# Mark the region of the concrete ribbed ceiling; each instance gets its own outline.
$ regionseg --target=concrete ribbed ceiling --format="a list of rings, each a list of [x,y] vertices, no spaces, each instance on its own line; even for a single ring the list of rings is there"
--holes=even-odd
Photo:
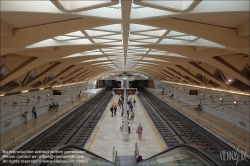
[[[146,74],[150,79],[154,79],[216,88],[248,92],[249,86],[249,1],[207,1],[201,0],[165,1],[133,0],[120,1],[116,0],[90,1],[52,1],[1,1],[1,93],[12,93],[24,90],[38,89],[42,87],[49,87],[61,84],[85,81],[91,79],[97,79],[109,73],[126,71]]]

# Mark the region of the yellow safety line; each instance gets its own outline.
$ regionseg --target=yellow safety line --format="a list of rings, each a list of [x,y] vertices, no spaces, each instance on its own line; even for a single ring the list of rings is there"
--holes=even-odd
[[[162,150],[166,150],[165,149],[160,140],[157,134],[156,133],[156,132],[153,127],[149,119],[148,118],[148,117],[145,112],[143,107],[141,106],[141,102],[140,105],[142,108],[142,110],[147,120],[150,125],[152,130],[153,130],[156,137],[162,149]]]
[[[168,162],[169,162],[171,166],[173,166],[172,162],[168,157]]]
[[[94,141],[97,134],[103,122],[104,118],[105,118],[108,111],[107,110],[102,120],[100,125],[97,130],[94,136],[91,141],[90,145],[89,145],[88,149],[89,151],[91,147],[93,142]]]

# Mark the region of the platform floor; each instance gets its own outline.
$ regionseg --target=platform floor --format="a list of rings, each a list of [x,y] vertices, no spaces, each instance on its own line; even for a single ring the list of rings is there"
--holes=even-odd
[[[123,136],[120,130],[120,126],[122,122],[123,118],[121,115],[121,110],[122,109],[118,108],[116,115],[117,116],[111,117],[111,113],[109,109],[112,104],[117,104],[119,96],[118,95],[114,95],[99,122],[99,123],[87,142],[84,148],[87,149],[96,154],[113,162],[112,155],[113,147],[115,147],[115,151],[117,151],[119,156],[130,156],[134,154],[135,148],[135,143],[137,142],[139,150],[140,155],[145,159],[160,152],[164,150],[164,145],[156,132],[152,126],[150,119],[146,116],[147,114],[136,95],[130,95],[129,98],[135,98],[136,102],[134,109],[135,117],[134,122],[130,122],[129,124],[131,128],[131,133],[129,136],[130,140],[127,142],[122,141]],[[138,135],[136,134],[136,130],[139,124],[141,122],[143,129],[142,140],[138,140]]]
[[[182,113],[186,115],[197,122],[202,126],[213,132],[220,138],[229,144],[236,148],[238,147],[244,151],[246,150],[249,155],[249,153],[250,137],[249,132],[233,125],[212,115],[202,111],[196,111],[193,106],[187,106],[187,104],[181,102],[176,99],[172,100],[166,95],[155,93],[155,89],[153,89],[147,88],[147,90],[161,99],[165,101],[171,105],[175,108],[176,108]]]
[[[1,134],[1,150],[10,148],[15,146],[21,143],[47,126],[55,121],[59,119],[64,115],[68,113],[74,108],[81,104],[83,102],[102,90],[102,88],[98,89],[94,89],[89,92],[82,95],[81,100],[80,102],[79,99],[75,99],[73,103],[73,105],[71,101],[63,104],[59,106],[59,110],[58,111],[54,110],[52,110],[40,115],[35,119],[31,119],[26,123],[21,124],[6,131],[2,133]]]

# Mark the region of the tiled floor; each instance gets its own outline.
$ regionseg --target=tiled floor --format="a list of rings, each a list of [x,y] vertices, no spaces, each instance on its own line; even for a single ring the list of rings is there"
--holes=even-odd
[[[131,132],[129,136],[130,141],[126,142],[122,141],[123,136],[120,130],[120,126],[122,122],[123,118],[121,116],[121,110],[119,107],[116,116],[112,117],[109,108],[113,103],[117,103],[118,99],[118,95],[115,95],[112,99],[105,111],[103,116],[101,119],[99,124],[97,124],[96,130],[94,130],[93,134],[89,139],[85,146],[85,148],[98,155],[112,161],[112,151],[114,146],[117,153],[118,151],[118,156],[130,156],[134,154],[135,148],[135,144],[137,141],[140,155],[142,155],[144,159],[163,151],[164,147],[162,145],[161,141],[157,137],[150,124],[149,125],[150,121],[145,117],[146,113],[141,104],[138,98],[134,95],[130,95],[129,98],[133,98],[137,101],[134,109],[135,117],[134,122],[130,122]],[[136,132],[137,127],[140,122],[143,127],[143,136],[142,141],[138,139]]]
[[[58,111],[55,110],[49,111],[39,116],[35,119],[32,119],[27,122],[29,123],[24,123],[17,126],[5,132],[1,133],[1,150],[9,148],[15,146],[20,143],[21,143],[29,137],[30,137],[53,122],[59,119],[64,115],[80,104],[82,102],[94,95],[102,90],[103,89],[97,89],[89,93],[85,93],[82,97],[80,102],[77,98],[73,103],[69,102],[64,104],[60,106]]]
[[[186,115],[191,118],[197,122],[202,126],[204,126],[209,130],[215,133],[216,135],[235,147],[236,148],[239,146],[242,150],[246,150],[249,155],[249,149],[250,139],[249,132],[248,132],[222,120],[214,116],[209,114],[202,111],[195,111],[194,108],[189,107],[185,104],[179,101],[174,101],[170,99],[165,95],[163,96],[160,94],[155,93],[154,89],[147,89],[147,90],[155,95],[161,99],[162,99],[171,105],[176,108],[182,113]]]

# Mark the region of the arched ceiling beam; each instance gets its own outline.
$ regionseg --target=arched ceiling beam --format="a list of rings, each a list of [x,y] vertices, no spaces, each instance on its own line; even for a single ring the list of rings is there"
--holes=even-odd
[[[200,60],[202,61],[215,67],[216,67],[221,70],[226,71],[231,75],[241,81],[247,85],[249,85],[250,79],[249,77],[239,70],[222,58],[218,56],[216,56],[216,57],[204,59]]]
[[[209,25],[201,23],[194,22],[183,20],[176,19],[172,18],[158,18],[160,19],[155,19],[141,20],[141,24],[157,27],[165,29],[169,29],[188,34],[192,35],[211,41],[230,48],[240,52],[245,53],[249,55],[249,37],[239,37],[237,34],[237,30],[228,28],[220,27],[213,25]]]
[[[87,29],[98,26],[109,24],[109,21],[104,19],[90,18],[85,17],[85,18],[76,19],[70,20],[54,23],[50,23],[48,24],[35,26],[26,28],[18,29],[14,30],[14,36],[10,38],[5,38],[1,37],[1,47],[4,48],[10,48],[25,47],[40,41],[60,35],[76,31],[80,29]],[[26,36],[32,35],[32,37],[28,37]]]
[[[232,51],[217,49],[209,49],[197,52],[194,47],[186,46],[172,45],[156,44],[158,45],[150,44],[146,44],[144,45],[138,45],[138,47],[148,48],[160,50],[169,52],[177,54],[188,57],[189,58],[205,58],[212,57],[216,56],[225,55],[236,53],[237,52]]]

